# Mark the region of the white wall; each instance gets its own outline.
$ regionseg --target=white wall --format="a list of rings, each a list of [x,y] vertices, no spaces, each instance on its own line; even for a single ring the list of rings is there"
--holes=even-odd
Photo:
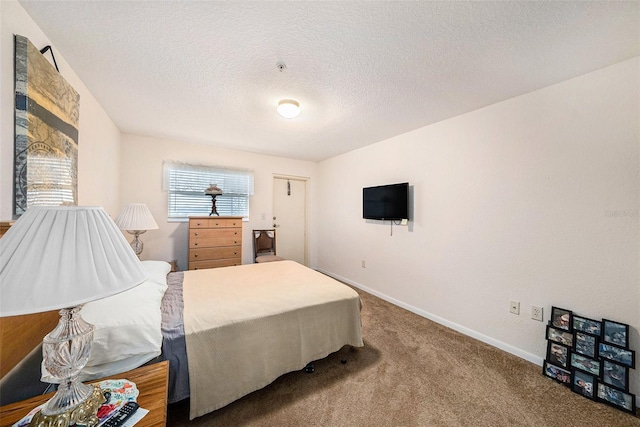
[[[313,162],[295,160],[234,150],[217,148],[209,145],[159,139],[125,134],[123,138],[121,157],[121,184],[120,191],[122,207],[127,203],[147,203],[160,228],[146,232],[142,237],[145,246],[142,259],[178,260],[178,269],[187,269],[188,245],[188,223],[167,222],[167,193],[162,190],[162,179],[163,161],[168,160],[201,165],[211,165],[250,169],[254,171],[254,195],[250,199],[250,219],[243,224],[243,263],[253,263],[251,229],[272,228],[273,180],[274,174],[279,174],[309,178],[308,194],[309,206],[309,232],[310,264],[315,265],[315,208],[317,172],[317,164]]]
[[[640,60],[636,58],[580,77],[396,137],[319,163],[319,206],[335,206],[322,212],[318,233],[318,266],[322,270],[397,303],[539,364],[546,353],[545,328],[552,304],[591,318],[609,318],[631,325],[631,347],[640,353],[640,221],[640,162]],[[413,187],[413,216],[408,227],[394,227],[392,237],[389,224],[362,220],[362,187],[406,181]],[[544,307],[544,324],[530,319],[531,304]],[[640,395],[640,369],[632,370],[631,391]],[[521,302],[520,316],[509,313],[509,300]]]
[[[96,100],[64,59],[63,55],[53,46],[54,53],[61,74],[80,95],[78,174],[78,204],[83,205],[102,205],[111,216],[117,215],[119,207],[118,192],[119,184],[120,132]],[[14,0],[1,0],[0,5],[0,220],[11,219],[13,208],[14,113],[14,34],[25,36],[39,49],[52,44],[23,8]],[[50,52],[45,55],[51,61]]]

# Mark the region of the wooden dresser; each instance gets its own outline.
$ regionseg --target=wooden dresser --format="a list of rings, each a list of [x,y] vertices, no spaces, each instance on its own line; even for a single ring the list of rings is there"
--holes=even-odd
[[[189,270],[239,265],[242,263],[242,217],[228,216],[201,216],[201,217],[189,217]]]

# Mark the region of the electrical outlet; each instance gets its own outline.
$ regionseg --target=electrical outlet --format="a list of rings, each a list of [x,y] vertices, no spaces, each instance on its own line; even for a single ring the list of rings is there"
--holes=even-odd
[[[520,303],[516,301],[510,301],[510,307],[509,309],[510,313],[514,314],[519,315],[520,311]]]
[[[366,268],[366,261],[364,260],[361,261],[361,266],[362,268]]]
[[[520,311],[520,303],[516,301],[510,301],[510,307],[509,309],[510,313],[514,314],[519,315]]]
[[[538,321],[542,322],[543,320],[543,308],[541,307],[535,306],[531,306],[531,318]]]

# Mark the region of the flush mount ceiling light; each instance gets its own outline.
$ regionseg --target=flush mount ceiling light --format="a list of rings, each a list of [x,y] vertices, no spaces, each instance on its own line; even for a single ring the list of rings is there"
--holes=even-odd
[[[285,118],[290,119],[294,118],[298,116],[300,112],[300,107],[298,101],[287,99],[279,101],[278,105],[277,110],[280,115]]]

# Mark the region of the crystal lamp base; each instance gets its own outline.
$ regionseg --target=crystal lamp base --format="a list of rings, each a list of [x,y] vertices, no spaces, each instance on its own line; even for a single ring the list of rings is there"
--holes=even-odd
[[[57,426],[81,424],[91,427],[97,424],[96,411],[105,400],[101,390],[92,385],[86,385],[79,381],[79,374],[87,362],[90,354],[94,327],[82,319],[80,312],[82,305],[71,308],[59,310],[60,318],[58,325],[43,339],[43,367],[59,384],[57,391],[53,397],[45,403],[41,410],[32,420],[31,425],[42,426]]]

